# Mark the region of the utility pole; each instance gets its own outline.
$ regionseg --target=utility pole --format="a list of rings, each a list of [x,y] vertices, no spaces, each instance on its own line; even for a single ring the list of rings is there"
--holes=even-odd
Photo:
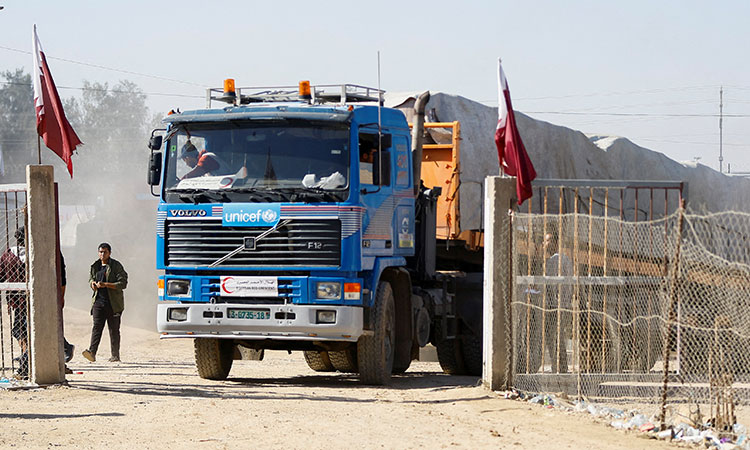
[[[719,172],[722,173],[723,151],[723,85],[720,88],[720,117],[719,121],[720,139],[719,168]]]

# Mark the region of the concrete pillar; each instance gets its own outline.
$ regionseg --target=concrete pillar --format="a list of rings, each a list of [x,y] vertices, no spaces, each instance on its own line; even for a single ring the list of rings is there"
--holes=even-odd
[[[41,385],[61,383],[65,380],[62,330],[57,290],[56,257],[56,206],[54,198],[54,172],[52,166],[40,165],[28,165],[27,169],[28,241],[28,249],[27,262],[29,270],[29,284],[31,350],[30,355],[32,363],[31,381]]]
[[[510,353],[510,347],[507,310],[513,290],[511,285],[512,279],[510,228],[510,218],[508,211],[516,205],[515,178],[487,177],[485,181],[484,206],[484,282],[483,305],[483,384],[493,390],[504,390],[511,386],[512,380],[508,378],[508,357]]]

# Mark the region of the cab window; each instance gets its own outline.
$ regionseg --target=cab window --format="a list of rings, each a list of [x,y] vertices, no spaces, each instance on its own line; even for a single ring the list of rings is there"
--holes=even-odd
[[[360,133],[359,138],[359,163],[360,183],[363,184],[390,186],[391,182],[391,160],[389,148],[391,144],[390,135],[385,134],[380,140],[377,133]],[[382,146],[382,150],[378,151],[379,145]]]

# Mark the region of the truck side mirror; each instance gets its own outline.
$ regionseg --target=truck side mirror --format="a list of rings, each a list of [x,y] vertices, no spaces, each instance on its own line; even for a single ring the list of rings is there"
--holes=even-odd
[[[159,135],[155,135],[157,136],[152,136],[150,137],[148,145],[149,149],[154,150],[158,150],[160,149],[162,145],[162,141],[163,137]]]
[[[161,176],[162,158],[162,152],[152,152],[150,156],[148,176],[148,184],[151,186],[155,186],[159,185]],[[158,138],[161,140],[161,137]]]

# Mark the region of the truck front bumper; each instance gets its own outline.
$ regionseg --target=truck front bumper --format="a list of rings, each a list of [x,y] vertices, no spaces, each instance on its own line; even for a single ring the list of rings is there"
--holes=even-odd
[[[175,338],[199,338],[203,337],[216,338],[261,340],[267,339],[278,340],[343,341],[356,342],[363,333],[363,311],[362,307],[317,305],[257,305],[235,304],[170,303],[158,305],[157,316],[157,327],[162,339]],[[258,313],[253,313],[253,318],[230,318],[229,310],[260,311],[261,318],[257,318]],[[322,324],[318,314],[323,310],[330,319],[330,312],[335,312],[335,322]],[[172,309],[183,310],[170,312]]]

